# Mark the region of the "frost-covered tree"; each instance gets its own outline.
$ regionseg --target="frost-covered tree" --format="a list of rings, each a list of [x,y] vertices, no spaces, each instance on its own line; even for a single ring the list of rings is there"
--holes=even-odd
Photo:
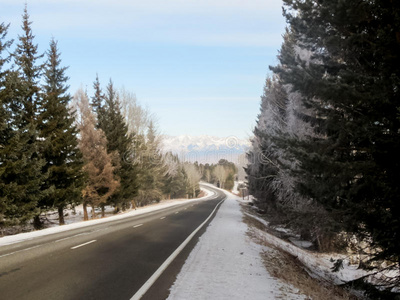
[[[394,178],[400,178],[400,162],[398,154],[400,150],[400,120],[398,115],[400,82],[400,41],[399,37],[400,5],[397,1],[342,1],[337,0],[315,2],[309,1],[284,1],[288,6],[286,17],[292,29],[294,37],[300,46],[313,52],[313,60],[308,64],[302,59],[301,67],[290,73],[283,70],[277,70],[282,78],[304,97],[304,105],[314,110],[318,118],[313,131],[318,135],[312,140],[299,143],[293,152],[301,162],[301,176],[308,180],[301,181],[299,186],[301,194],[316,200],[328,210],[335,214],[342,229],[371,239],[372,245],[378,249],[372,259],[377,260],[384,259],[398,266],[400,259],[399,229],[400,225],[399,184]]]
[[[163,192],[168,199],[181,198],[185,197],[189,188],[188,185],[188,179],[185,171],[184,166],[179,160],[178,156],[169,152],[164,155],[165,169],[164,177],[162,181],[163,183]]]
[[[198,194],[200,191],[199,184],[200,178],[201,180],[201,175],[200,173],[194,164],[189,163],[185,163],[184,165],[184,169],[187,176],[188,184],[187,194],[188,194],[190,198],[195,198]]]
[[[163,177],[165,173],[165,165],[163,157],[160,150],[160,139],[153,122],[150,122],[148,128],[146,136],[139,135],[136,140],[135,150],[139,172],[139,190],[138,194],[135,198],[135,201],[139,206],[148,204],[155,201],[158,202],[163,198]]]
[[[280,64],[271,68],[280,86],[286,92],[283,114],[279,114],[282,105],[273,101],[272,88],[268,87],[268,107],[263,100],[253,142],[253,148],[249,155],[251,162],[247,169],[250,189],[258,190],[265,200],[290,209],[292,222],[302,216],[309,216],[312,233],[321,249],[325,248],[321,236],[343,232],[356,235],[361,239],[368,240],[374,251],[369,253],[370,262],[384,260],[388,268],[398,269],[400,259],[399,230],[400,226],[399,185],[393,178],[400,178],[400,137],[399,99],[400,71],[400,40],[399,36],[400,4],[394,1],[344,1],[338,0],[324,1],[283,0],[286,6],[284,13],[290,26],[279,56]],[[399,283],[399,277],[381,281],[382,286],[389,289]],[[257,163],[257,157],[260,153],[265,163]]]

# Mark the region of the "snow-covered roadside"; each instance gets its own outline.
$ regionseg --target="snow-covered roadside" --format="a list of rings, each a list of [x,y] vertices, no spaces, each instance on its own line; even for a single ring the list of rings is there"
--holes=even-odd
[[[185,203],[201,200],[206,200],[214,195],[214,192],[205,188],[206,189],[202,189],[205,193],[204,197],[189,200],[185,199],[167,200],[151,205],[130,210],[124,213],[119,214],[104,218],[91,220],[86,221],[76,220],[78,222],[60,226],[47,228],[42,230],[35,231],[0,237],[0,246],[8,245],[31,239],[38,237],[66,231],[74,229],[86,227],[98,224],[122,219],[134,216],[151,212]]]
[[[309,247],[309,242],[295,239],[290,239],[291,243],[283,240],[265,231],[253,227],[253,233],[257,235],[259,239],[273,246],[294,256],[307,268],[310,275],[316,278],[336,285],[340,285],[374,273],[376,270],[369,272],[358,267],[358,264],[350,264],[350,255],[347,255],[335,253],[318,253],[302,249]],[[398,272],[392,270],[390,271],[386,271],[368,278],[369,282],[377,284],[381,276],[394,277],[398,276]],[[343,262],[342,268],[337,272],[332,272],[333,262],[341,259]],[[266,221],[254,215],[246,213],[246,215],[269,227],[269,223]],[[283,231],[287,229],[281,228],[277,231]]]
[[[255,243],[247,234],[248,226],[244,223],[238,197],[227,192],[228,197],[221,206],[204,234],[200,237],[199,241],[189,256],[171,289],[169,299],[259,299],[305,299],[306,297],[299,294],[295,288],[272,277],[265,268],[260,254],[265,248]]]

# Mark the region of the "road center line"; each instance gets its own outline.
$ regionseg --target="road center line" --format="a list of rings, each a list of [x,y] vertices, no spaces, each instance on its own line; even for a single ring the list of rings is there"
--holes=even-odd
[[[21,252],[37,248],[41,246],[42,245],[37,245],[32,247],[31,247],[20,250],[5,254],[0,256],[0,258],[15,254]]]
[[[132,227],[136,228],[142,226],[144,224],[139,224]]]
[[[167,218],[165,216],[160,218],[161,220]]]
[[[180,213],[178,212],[180,211],[176,212],[174,213],[176,214]]]
[[[98,240],[94,240],[87,242],[70,248],[73,249],[71,250],[79,248],[86,245],[96,242]]]

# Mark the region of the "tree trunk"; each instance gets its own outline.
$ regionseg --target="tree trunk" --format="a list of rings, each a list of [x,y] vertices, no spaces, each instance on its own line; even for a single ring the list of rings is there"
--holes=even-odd
[[[83,204],[84,218],[85,221],[89,219],[88,216],[87,208],[87,204],[84,202]]]
[[[91,205],[92,209],[92,219],[95,219],[96,217],[95,210],[95,206],[93,205]]]
[[[63,206],[59,206],[58,208],[59,220],[59,225],[65,225],[64,214],[63,209],[64,211],[64,207]]]
[[[103,205],[101,205],[101,217],[104,218],[105,216],[105,206]]]
[[[36,229],[37,230],[42,228],[43,226],[43,225],[40,219],[40,215],[36,215],[35,217],[34,215],[33,221],[34,229]]]

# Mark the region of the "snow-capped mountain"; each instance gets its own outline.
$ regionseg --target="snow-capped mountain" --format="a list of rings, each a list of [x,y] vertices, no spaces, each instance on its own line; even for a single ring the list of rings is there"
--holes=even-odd
[[[240,164],[240,159],[249,148],[250,144],[249,140],[240,139],[234,136],[225,137],[223,138],[205,135],[197,136],[190,136],[186,135],[176,136],[170,136],[164,135],[162,138],[163,151],[177,154],[182,161],[190,161],[192,162],[197,161],[203,163],[215,163],[222,159],[226,159],[235,163]]]

